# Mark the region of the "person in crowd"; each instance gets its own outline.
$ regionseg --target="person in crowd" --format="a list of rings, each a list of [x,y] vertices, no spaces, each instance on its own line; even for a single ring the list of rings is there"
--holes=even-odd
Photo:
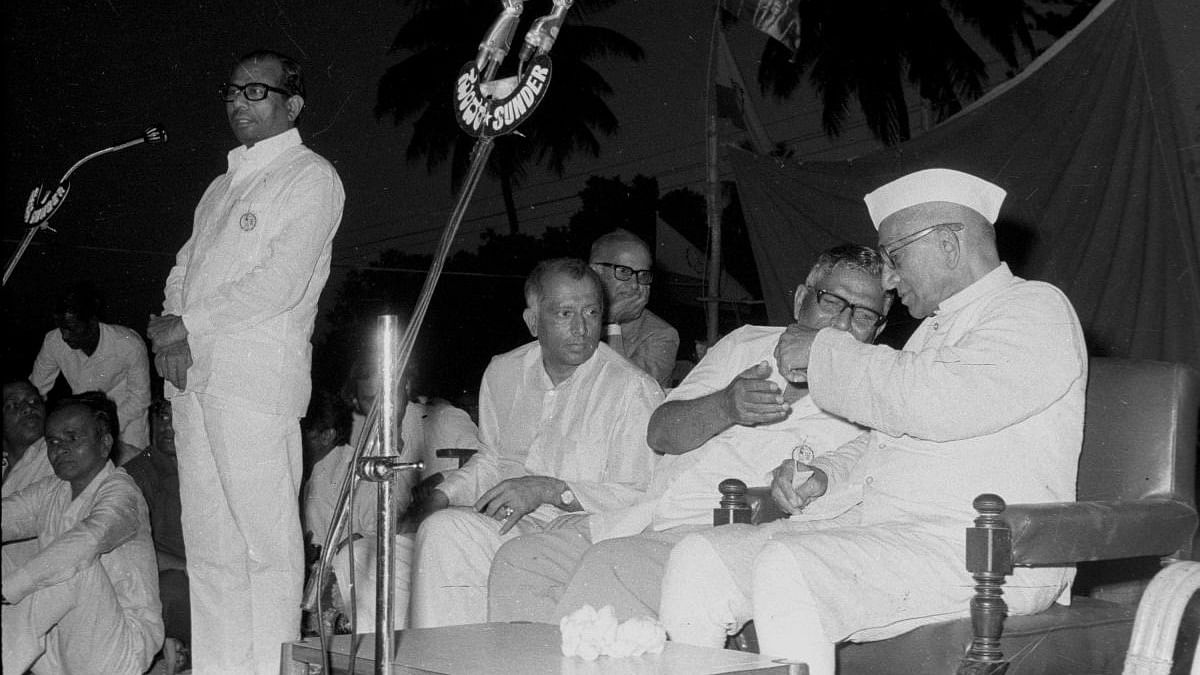
[[[8,379],[2,385],[3,409],[3,481],[0,485],[0,496],[7,497],[43,478],[54,475],[47,456],[44,436],[45,418],[45,405],[42,395],[27,379]],[[39,551],[39,545],[35,536],[24,540],[5,543],[0,549],[6,567],[21,567]]]
[[[181,523],[180,488],[170,401],[158,397],[152,402],[150,410],[151,445],[145,451],[121,466],[136,482],[148,505],[158,569],[159,590],[165,631],[163,654],[169,674],[178,671],[188,660],[191,631],[189,589],[186,568],[186,553]]]
[[[330,529],[341,486],[355,448],[349,444],[353,415],[350,405],[341,397],[323,389],[318,389],[313,392],[306,414],[301,420],[302,437],[305,454],[313,464],[313,470],[303,491],[304,497],[303,515],[306,538],[315,546],[322,546]],[[361,490],[355,501],[353,513],[350,517],[350,533],[373,537],[376,530],[376,504],[374,490]]]
[[[596,239],[591,246],[589,263],[603,281],[606,294],[605,341],[613,350],[632,361],[665,388],[670,386],[679,344],[678,331],[646,308],[654,275],[651,251],[644,241],[627,230],[618,229]]]
[[[535,341],[494,358],[484,374],[480,391],[480,427],[482,448],[463,468],[453,471],[432,491],[428,515],[417,532],[410,622],[415,628],[481,622],[486,619],[487,578],[492,557],[502,543],[519,535],[563,527],[586,527],[586,513],[623,507],[637,500],[645,489],[655,459],[645,440],[645,427],[662,397],[661,388],[644,372],[598,341],[604,308],[603,285],[595,272],[580,259],[560,258],[541,262],[526,279],[524,319]]]
[[[648,429],[649,446],[662,455],[645,499],[622,511],[592,515],[589,537],[567,529],[522,536],[503,545],[494,559],[489,584],[489,620],[556,622],[588,603],[594,607],[613,606],[620,621],[639,615],[657,615],[663,571],[672,546],[689,533],[711,527],[719,482],[735,477],[751,485],[764,484],[773,469],[800,449],[819,456],[860,435],[862,428],[817,408],[805,387],[788,382],[774,367],[774,351],[785,329],[781,327],[743,326],[722,339],[652,415]],[[883,327],[891,299],[881,286],[882,259],[872,248],[845,244],[822,253],[794,294],[794,317],[797,323],[814,329],[833,327],[869,344]]]
[[[144,449],[149,444],[147,411],[151,400],[149,366],[145,343],[141,335],[127,327],[99,322],[100,300],[91,284],[81,283],[71,287],[56,303],[54,311],[55,328],[47,333],[33,366],[29,379],[44,397],[53,388],[60,373],[64,376],[73,394],[91,391],[102,391],[115,402],[121,425],[116,454],[128,459]]]
[[[133,479],[108,461],[113,442],[108,412],[92,398],[60,400],[46,421],[47,453],[55,474],[2,499],[3,540],[36,536],[40,551],[23,566],[3,569],[3,669],[7,672],[139,674],[145,672],[163,641],[163,628],[149,518],[146,505]]]
[[[304,574],[304,552],[299,513],[302,454],[299,422],[310,396],[311,339],[319,296],[328,277],[333,238],[341,219],[345,193],[333,165],[304,145],[295,124],[305,104],[306,93],[301,69],[294,59],[274,51],[256,51],[240,59],[219,91],[237,147],[228,153],[228,170],[211,183],[196,208],[192,234],[180,250],[166,281],[163,315],[151,317],[148,332],[172,408],[181,482],[182,519],[190,588],[193,669],[197,673],[279,673],[281,644],[299,638]]]
[[[661,617],[673,641],[716,646],[753,615],[763,654],[806,662],[814,675],[834,673],[836,642],[885,639],[925,624],[966,615],[974,583],[965,570],[964,531],[974,518],[972,500],[981,493],[995,493],[1017,502],[1073,501],[1082,434],[1087,358],[1080,322],[1064,293],[1049,284],[1019,279],[998,257],[994,227],[1005,192],[994,184],[957,170],[931,169],[908,174],[865,196],[886,265],[882,281],[922,323],[902,349],[866,344],[841,331],[792,325],[776,349],[777,368],[790,380],[805,378],[818,407],[872,429],[833,452],[803,463],[786,462],[775,469],[772,497],[787,512],[800,515],[830,502],[836,517],[809,521],[793,518],[757,528],[735,524],[688,536],[670,554],[663,585]],[[1018,568],[1004,587],[1011,616],[1042,611],[1069,588],[1073,568]]]

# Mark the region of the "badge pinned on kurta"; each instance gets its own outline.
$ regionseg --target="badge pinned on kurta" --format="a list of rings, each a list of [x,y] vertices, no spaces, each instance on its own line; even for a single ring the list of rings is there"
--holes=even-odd
[[[254,230],[257,224],[257,216],[252,212],[246,212],[240,217],[239,224],[241,230],[248,232]]]

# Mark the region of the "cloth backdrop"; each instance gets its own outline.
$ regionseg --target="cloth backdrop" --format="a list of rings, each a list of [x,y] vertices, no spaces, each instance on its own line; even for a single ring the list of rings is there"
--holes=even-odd
[[[914,140],[849,161],[796,163],[730,150],[770,318],[777,325],[791,320],[791,294],[820,250],[845,241],[874,245],[878,242],[861,197],[883,183],[915,170],[934,167],[957,168],[990,180],[1009,191],[996,228],[1001,254],[1019,276],[1053,282],[1070,297],[1084,326],[1091,354],[1177,361],[1200,367],[1200,38],[1200,2],[1169,0],[1105,0],[1076,28],[1014,78],[936,128]]]

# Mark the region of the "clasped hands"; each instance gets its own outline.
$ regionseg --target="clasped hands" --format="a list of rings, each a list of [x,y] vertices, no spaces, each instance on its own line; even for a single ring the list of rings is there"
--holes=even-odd
[[[192,364],[187,328],[179,316],[170,314],[160,316],[151,314],[147,330],[155,356],[154,360],[157,373],[181,391],[186,389],[187,370]]]

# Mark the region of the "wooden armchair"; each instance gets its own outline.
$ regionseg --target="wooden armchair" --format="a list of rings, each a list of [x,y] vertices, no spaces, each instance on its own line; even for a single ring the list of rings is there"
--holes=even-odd
[[[965,537],[967,568],[977,582],[969,618],[930,625],[882,642],[843,644],[837,653],[841,675],[937,673],[1012,675],[1121,672],[1140,594],[1162,565],[1194,557],[1193,540],[1197,527],[1195,496],[1198,411],[1200,407],[1200,372],[1181,364],[1095,357],[1090,362],[1083,447],[1080,459],[1076,502],[1006,505],[1001,496],[982,494],[973,503],[979,515]],[[1070,606],[1057,605],[1037,615],[1006,618],[1002,584],[1014,566],[1073,564],[1079,565]],[[757,523],[778,515],[764,489],[752,488],[748,496]],[[1176,644],[1175,672],[1186,672],[1195,637]],[[1194,600],[1184,624],[1194,631],[1200,603]],[[723,482],[724,510],[738,496]],[[727,515],[726,523],[741,519]]]

